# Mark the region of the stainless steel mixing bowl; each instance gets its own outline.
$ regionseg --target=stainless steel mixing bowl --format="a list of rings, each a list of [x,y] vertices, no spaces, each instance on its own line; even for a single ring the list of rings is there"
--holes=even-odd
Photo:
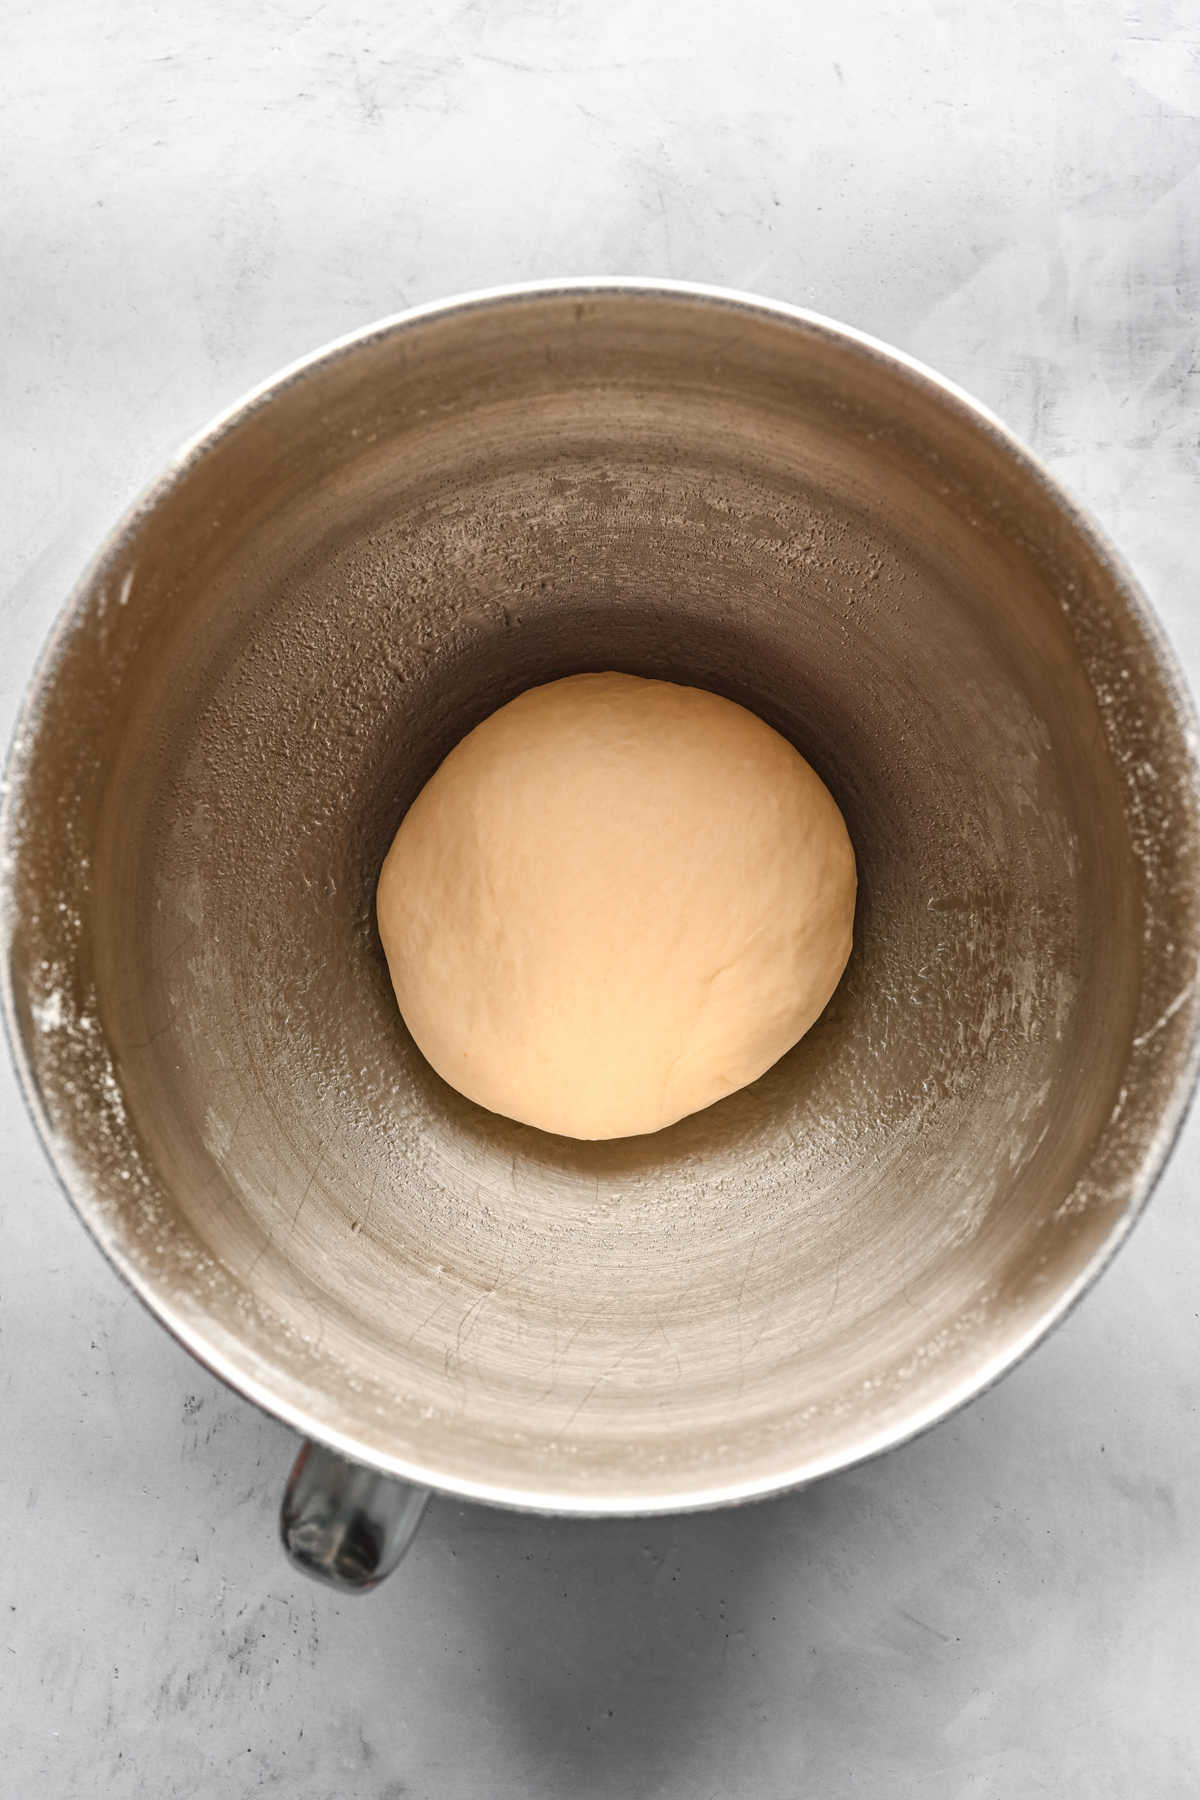
[[[292,1545],[331,1572],[366,1581],[387,1558],[377,1471],[480,1500],[567,1513],[635,1513],[727,1503],[799,1484],[895,1444],[981,1391],[1064,1315],[1129,1230],[1176,1135],[1196,1071],[1200,841],[1192,717],[1176,671],[1127,571],[1036,462],[978,407],[928,372],[860,335],[782,305],[686,286],[594,282],[490,293],[409,313],[329,347],[254,393],[192,444],[111,537],[56,628],[20,722],[9,774],[3,911],[7,1018],[33,1110],[62,1182],[99,1243],[165,1325],[227,1382],[360,1470],[310,1456],[288,1501]],[[374,928],[373,884],[397,820],[442,756],[480,718],[525,687],[575,670],[612,668],[696,683],[742,701],[792,738],[832,787],[849,824],[862,872],[856,951],[820,1025],[755,1086],[654,1137],[596,1145],[559,1140],[481,1112],[431,1073],[402,1029]]]

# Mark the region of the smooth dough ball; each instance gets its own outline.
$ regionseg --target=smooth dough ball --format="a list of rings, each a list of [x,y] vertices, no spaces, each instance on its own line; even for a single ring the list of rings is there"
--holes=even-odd
[[[377,894],[378,925],[400,1009],[417,1044],[440,1075],[466,1096],[497,1113],[575,1138],[603,1139],[656,1131],[755,1080],[801,1037],[824,1009],[850,955],[856,889],[855,857],[838,807],[813,769],[781,736],[744,708],[706,691],[617,673],[577,675],[529,690],[485,720],[451,752],[409,808],[383,866]]]

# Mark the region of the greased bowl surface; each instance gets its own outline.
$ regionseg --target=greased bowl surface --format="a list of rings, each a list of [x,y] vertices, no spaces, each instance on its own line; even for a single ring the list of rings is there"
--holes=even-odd
[[[1037,463],[965,396],[897,354],[829,321],[745,296],[663,283],[583,282],[470,296],[386,321],[284,372],[213,424],[117,528],[59,621],[17,730],[5,805],[5,1002],[15,1053],[50,1154],[83,1220],[163,1323],[222,1377],[285,1420],[367,1462],[462,1495],[565,1512],[636,1512],[721,1503],[793,1485],[901,1441],[988,1385],[1064,1314],[1126,1234],[1169,1150],[1195,1080],[1200,847],[1191,709],[1130,575]],[[750,707],[791,738],[831,787],[850,828],[861,872],[856,944],[844,981],[817,1027],[754,1086],[655,1136],[594,1145],[553,1138],[480,1111],[429,1071],[399,1021],[373,919],[374,880],[403,811],[452,744],[522,688],[579,670],[611,668],[709,687]]]

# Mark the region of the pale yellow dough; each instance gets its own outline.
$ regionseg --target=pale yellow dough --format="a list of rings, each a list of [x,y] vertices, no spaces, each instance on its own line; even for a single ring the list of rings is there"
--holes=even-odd
[[[836,987],[850,952],[856,889],[854,854],[838,807],[819,777],[789,743],[749,711],[709,692],[617,673],[577,675],[529,690],[485,720],[452,751],[410,807],[384,863],[377,892],[378,924],[401,1012],[419,1048],[448,1083],[489,1110],[568,1136],[595,1140],[653,1132],[758,1078],[809,1029]]]

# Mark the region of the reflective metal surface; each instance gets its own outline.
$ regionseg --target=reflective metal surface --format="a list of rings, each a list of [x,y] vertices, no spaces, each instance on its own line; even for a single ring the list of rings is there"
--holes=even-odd
[[[49,1150],[86,1223],[162,1320],[213,1369],[306,1434],[421,1483],[511,1504],[589,1513],[714,1504],[798,1483],[898,1441],[980,1390],[1062,1315],[1127,1231],[1169,1149],[1194,1079],[1200,862],[1191,716],[1172,666],[1126,575],[1036,465],[961,395],[870,341],[789,309],[701,290],[591,284],[484,296],[409,315],[333,347],[251,397],[190,449],[110,542],[59,625],[20,728],[10,772],[4,907],[7,1004],[17,1053]],[[520,688],[575,670],[614,667],[713,687],[791,735],[833,789],[854,838],[861,878],[856,952],[821,1023],[756,1086],[653,1138],[605,1144],[560,1141],[481,1112],[438,1081],[404,1036],[375,934],[371,897],[380,862],[403,809],[455,739]]]
[[[429,1492],[348,1460],[322,1446],[306,1443],[298,1454],[285,1491],[280,1514],[281,1539],[288,1556],[305,1573],[344,1592],[367,1592],[394,1570],[411,1544],[429,1499]]]

